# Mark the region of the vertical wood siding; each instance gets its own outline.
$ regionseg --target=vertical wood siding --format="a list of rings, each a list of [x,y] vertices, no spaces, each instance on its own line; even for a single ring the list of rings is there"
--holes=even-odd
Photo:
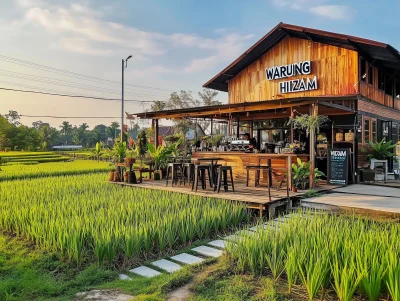
[[[228,86],[229,103],[239,103],[297,97],[316,96],[324,96],[347,95],[356,94],[358,86],[358,53],[354,51],[301,39],[287,37],[276,45],[259,59],[253,63],[229,81]],[[307,60],[311,61],[311,74],[307,75],[298,75],[293,77],[274,80],[267,80],[264,69],[268,68],[302,62]],[[312,78],[316,75],[318,78],[318,89],[314,90],[282,94],[279,93],[279,82],[295,79],[308,77]]]

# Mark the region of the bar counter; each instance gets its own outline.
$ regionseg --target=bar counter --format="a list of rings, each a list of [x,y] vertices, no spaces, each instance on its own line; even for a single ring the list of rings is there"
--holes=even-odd
[[[282,171],[286,168],[288,177],[291,180],[291,163],[295,163],[299,157],[302,162],[308,161],[309,154],[286,154],[264,153],[249,153],[234,151],[218,152],[203,151],[205,152],[195,152],[191,155],[193,159],[200,158],[220,158],[227,166],[232,166],[234,181],[246,182],[247,174],[246,166],[255,166],[259,164],[259,160],[261,159],[260,165],[266,165],[270,162],[273,170],[276,169]],[[266,185],[268,176],[266,171],[261,171],[260,185]],[[254,186],[255,173],[251,171],[249,179],[249,186]],[[289,189],[293,188],[290,180],[289,185]]]

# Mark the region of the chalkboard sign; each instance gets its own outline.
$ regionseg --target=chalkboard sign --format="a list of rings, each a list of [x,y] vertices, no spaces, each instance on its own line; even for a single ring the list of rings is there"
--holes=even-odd
[[[335,148],[333,149],[328,149],[328,183],[336,185],[348,185],[348,178],[349,158],[351,149],[343,149]]]

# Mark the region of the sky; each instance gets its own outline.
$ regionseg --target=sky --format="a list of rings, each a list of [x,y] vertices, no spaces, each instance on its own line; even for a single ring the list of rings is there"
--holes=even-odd
[[[1,0],[0,5],[0,88],[7,88],[83,95],[114,99],[121,99],[121,60],[132,55],[125,70],[125,99],[133,101],[125,103],[125,112],[134,113],[149,109],[149,101],[166,100],[171,92],[189,89],[197,99],[202,85],[228,65],[276,25],[281,22],[358,36],[388,43],[400,50],[398,13],[400,9],[400,0],[373,1],[369,0],[224,0],[128,0],[124,1],[84,0]],[[0,90],[0,113],[4,114],[13,109],[24,115],[45,115],[69,117],[117,117],[121,115],[121,101],[75,98],[30,94]],[[73,124],[87,123],[92,127],[97,124],[110,124],[114,119],[99,118],[95,119],[67,119]],[[58,127],[64,119],[23,117],[22,122],[27,125],[39,120]],[[227,102],[227,94],[221,91],[217,98],[223,102]]]

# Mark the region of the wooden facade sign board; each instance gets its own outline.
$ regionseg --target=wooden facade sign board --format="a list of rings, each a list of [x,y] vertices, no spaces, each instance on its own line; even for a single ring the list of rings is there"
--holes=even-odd
[[[328,174],[327,176],[328,180],[328,184],[339,185],[347,186],[348,184],[349,160],[351,149],[331,148],[333,149],[328,149]]]

